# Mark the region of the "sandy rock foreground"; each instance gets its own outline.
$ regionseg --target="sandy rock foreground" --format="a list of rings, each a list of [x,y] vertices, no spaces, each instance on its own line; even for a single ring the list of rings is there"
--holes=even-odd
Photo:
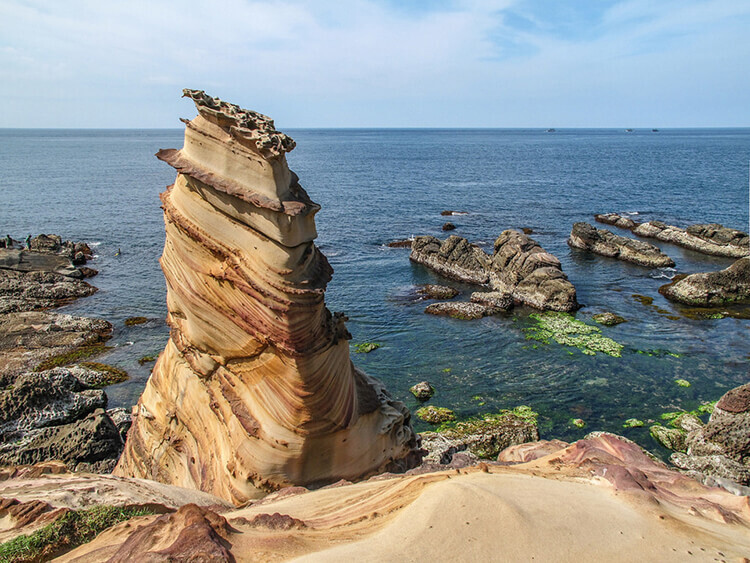
[[[466,469],[396,476],[385,475],[357,484],[341,484],[315,491],[293,486],[234,510],[205,494],[192,498],[183,491],[172,495],[169,487],[161,484],[153,499],[178,508],[162,514],[131,519],[100,534],[95,540],[60,557],[60,561],[200,560],[205,561],[454,561],[746,561],[750,554],[750,500],[721,489],[706,487],[656,461],[631,442],[605,433],[571,444],[542,442],[515,446],[502,453],[500,463],[482,463]],[[149,482],[103,476],[37,475],[25,481],[16,477],[0,484],[0,495],[26,501],[46,495],[52,504],[82,497],[71,489],[85,488],[96,502],[140,502],[149,497]],[[532,460],[505,465],[516,460]],[[47,496],[54,489],[56,498]]]

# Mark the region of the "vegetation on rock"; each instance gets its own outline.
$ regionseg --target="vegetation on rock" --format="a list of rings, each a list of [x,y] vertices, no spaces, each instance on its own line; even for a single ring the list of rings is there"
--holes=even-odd
[[[104,505],[88,509],[68,512],[55,521],[28,535],[19,536],[0,545],[0,562],[15,563],[45,561],[92,540],[101,532],[119,523],[135,517],[154,514],[155,512],[147,508],[140,508],[117,507]]]
[[[138,361],[139,365],[143,365],[146,363],[153,362],[157,359],[157,355],[148,355],[141,357]]]
[[[535,340],[548,345],[551,339],[559,344],[577,348],[586,355],[595,355],[598,351],[614,357],[621,357],[623,346],[612,339],[602,336],[601,331],[598,327],[592,326],[574,318],[571,314],[551,311],[542,313],[532,313],[529,318],[536,322],[536,326],[523,329],[527,339]]]
[[[149,320],[145,317],[141,316],[134,316],[136,317],[131,317],[125,320],[124,322],[125,326],[133,326],[143,324],[147,322]]]
[[[415,414],[419,419],[432,424],[438,424],[455,420],[455,415],[453,411],[447,408],[431,406],[423,407],[417,410]]]
[[[644,426],[644,422],[641,420],[634,418],[629,418],[631,419],[627,419],[623,425],[623,428],[631,428],[640,427]]]
[[[689,387],[691,386],[690,382],[684,379],[676,379],[675,382],[678,386],[683,387]]]
[[[354,344],[354,348],[356,353],[368,353],[381,347],[381,343],[371,342],[366,342],[362,343]]]
[[[130,378],[127,372],[119,368],[107,364],[96,362],[82,362],[78,365],[100,373],[101,377],[94,381],[87,381],[87,383],[90,387],[97,388],[102,388],[112,384],[124,382]]]
[[[110,348],[102,344],[96,344],[94,345],[84,346],[49,358],[38,364],[33,370],[37,372],[64,366],[90,358],[101,354]]]

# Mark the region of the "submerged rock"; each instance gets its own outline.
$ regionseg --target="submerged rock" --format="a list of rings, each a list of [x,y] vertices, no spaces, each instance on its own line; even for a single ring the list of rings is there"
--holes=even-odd
[[[604,256],[614,258],[650,268],[671,267],[675,265],[674,261],[655,246],[641,241],[616,235],[605,229],[598,229],[585,222],[574,223],[568,242],[570,246]]]
[[[442,230],[445,231],[451,231],[456,229],[456,225],[450,222],[447,222],[442,225]]]
[[[313,242],[317,235],[314,218],[320,207],[311,200],[288,165],[285,154],[296,146],[293,140],[277,130],[271,118],[212,97],[197,89],[183,92],[195,102],[199,115],[186,124],[184,148],[159,150],[157,157],[177,169],[177,181],[162,195],[167,240],[161,262],[167,284],[168,323],[172,331],[140,398],[124,452],[115,471],[117,475],[139,477],[206,491],[238,504],[282,487],[359,479],[386,470],[403,470],[419,462],[420,455],[408,408],[391,398],[381,383],[353,367],[344,315],[331,313],[324,304],[325,290],[333,269]]]
[[[453,235],[444,241],[428,236],[414,238],[410,260],[422,264],[447,277],[475,285],[487,285],[495,291],[511,295],[514,301],[545,310],[570,311],[579,308],[574,287],[562,271],[559,260],[545,251],[533,239],[517,231],[505,230],[495,242],[493,255],[489,256],[477,246],[469,243],[466,239]]]
[[[435,315],[449,316],[453,318],[464,320],[470,320],[477,319],[497,313],[500,310],[494,307],[478,303],[468,302],[438,302],[430,305],[425,309],[425,313]]]
[[[727,268],[716,272],[702,273],[697,273],[686,276],[675,277],[672,282],[659,288],[659,292],[670,300],[689,305],[709,307],[735,303],[750,303],[750,257],[743,257]]]
[[[423,381],[416,384],[410,388],[410,391],[418,401],[425,401],[429,399],[433,396],[435,391],[433,387],[427,381]]]
[[[592,316],[593,320],[602,325],[607,326],[614,326],[628,321],[624,318],[611,312],[603,312],[605,313],[596,314]]]
[[[417,288],[417,293],[429,299],[451,299],[455,297],[459,294],[459,291],[454,288],[448,286],[433,284],[427,284]]]
[[[696,224],[684,229],[657,221],[652,221],[644,223],[636,223],[629,218],[614,213],[595,215],[596,221],[629,229],[636,235],[648,238],[653,238],[678,245],[691,250],[710,255],[738,258],[750,255],[750,239],[747,233],[717,224]]]
[[[439,424],[445,422],[452,421],[456,419],[454,412],[450,409],[444,407],[428,406],[426,407],[422,407],[416,411],[415,415],[420,419],[431,424]]]

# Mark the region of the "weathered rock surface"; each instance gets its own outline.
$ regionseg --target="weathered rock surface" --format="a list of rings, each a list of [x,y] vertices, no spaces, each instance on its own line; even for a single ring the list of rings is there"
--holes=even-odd
[[[562,271],[559,260],[545,251],[533,239],[517,231],[505,230],[495,242],[493,255],[489,256],[477,246],[460,237],[451,236],[443,242],[432,236],[416,237],[412,245],[411,260],[424,265],[447,277],[475,285],[487,285],[495,291],[512,295],[515,302],[546,310],[571,311],[578,308],[575,289]]]
[[[435,237],[429,236],[414,237],[410,259],[415,262],[426,266],[438,273],[448,278],[471,284],[483,285],[489,283],[489,274],[487,270],[489,263],[489,257],[477,246],[470,243],[462,237],[451,235],[445,241],[441,241]]]
[[[596,221],[629,229],[636,235],[648,238],[653,238],[678,245],[691,250],[710,255],[738,258],[750,255],[750,239],[747,233],[717,224],[696,224],[684,229],[657,221],[652,221],[644,223],[636,223],[631,219],[614,213],[595,215]]]
[[[15,376],[25,371],[31,370],[44,360],[82,347],[100,345],[111,337],[112,325],[104,320],[37,311],[29,312],[11,313],[0,315],[0,382],[4,386],[11,385]]]
[[[124,443],[117,428],[104,409],[107,403],[106,393],[99,389],[93,389],[86,384],[87,368],[71,367],[38,372],[27,372],[16,377],[12,386],[0,392],[0,465],[22,465],[33,464],[48,460],[62,460],[72,469],[76,468],[91,471],[108,471],[112,469],[123,448]]]
[[[728,391],[716,404],[708,422],[705,426],[691,426],[685,438],[686,452],[673,454],[670,459],[678,467],[714,477],[724,478],[746,486],[750,485],[750,383]]]
[[[457,422],[453,427],[437,432],[426,432],[421,434],[422,440],[422,447],[429,452],[423,459],[427,462],[435,462],[448,465],[456,452],[467,451],[478,458],[495,460],[502,451],[509,447],[539,440],[539,433],[535,422],[509,412],[501,415],[488,415],[482,418]]]
[[[671,267],[675,265],[674,261],[655,246],[641,241],[616,235],[605,229],[598,229],[585,222],[574,223],[568,242],[570,246],[604,256],[614,258],[650,268],[665,267]]]
[[[410,411],[390,397],[381,384],[355,368],[349,357],[348,335],[342,315],[332,315],[324,305],[324,292],[333,270],[313,242],[316,235],[314,216],[319,208],[308,196],[287,164],[285,153],[294,148],[294,141],[276,130],[270,118],[208,96],[201,91],[184,90],[195,101],[199,116],[186,124],[184,149],[160,151],[157,156],[178,170],[177,180],[162,196],[167,238],[161,262],[168,286],[167,303],[171,338],[156,364],[141,397],[123,455],[115,471],[118,475],[143,477],[206,491],[239,504],[282,486],[357,479],[387,469],[405,469],[419,461],[417,438],[410,427]]]
[[[431,384],[427,381],[423,381],[416,384],[410,388],[410,392],[414,395],[414,397],[420,401],[425,401],[433,396],[435,391]]]
[[[476,303],[502,311],[510,310],[513,306],[514,302],[512,294],[507,292],[493,291],[491,292],[473,292],[470,297],[471,303]]]
[[[479,303],[467,302],[439,302],[428,305],[425,309],[425,313],[433,315],[444,316],[449,316],[456,319],[467,320],[477,319],[494,314],[501,311],[497,308]]]
[[[454,288],[448,286],[433,284],[427,284],[417,288],[417,293],[429,299],[451,299],[455,297],[459,294],[459,291]]]
[[[605,313],[596,314],[592,316],[594,321],[605,326],[614,326],[628,321],[622,317],[611,312],[603,312]]]
[[[23,272],[0,268],[0,314],[14,312],[42,310],[61,306],[82,297],[91,295],[98,290],[86,282],[53,272],[36,271],[32,272]]]
[[[745,257],[738,260],[726,269],[714,272],[692,274],[685,276],[676,276],[672,282],[659,288],[659,292],[670,300],[689,305],[702,307],[717,306],[734,303],[750,303],[750,257]]]

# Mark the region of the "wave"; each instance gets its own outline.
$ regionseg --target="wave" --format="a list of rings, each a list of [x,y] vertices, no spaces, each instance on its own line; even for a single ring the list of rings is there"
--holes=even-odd
[[[677,273],[677,269],[670,267],[665,267],[661,268],[658,268],[650,272],[650,277],[656,279],[665,279],[672,280]]]

